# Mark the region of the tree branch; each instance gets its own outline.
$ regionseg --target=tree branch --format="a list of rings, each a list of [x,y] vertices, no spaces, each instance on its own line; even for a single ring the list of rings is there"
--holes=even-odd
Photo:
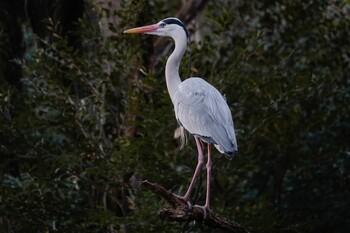
[[[151,191],[161,197],[173,207],[166,207],[159,210],[158,213],[161,219],[171,221],[185,222],[186,221],[193,221],[193,220],[206,225],[213,228],[218,228],[227,232],[242,233],[248,233],[248,231],[237,223],[231,220],[223,218],[217,214],[210,212],[205,219],[201,208],[194,206],[190,210],[187,204],[181,199],[172,193],[167,190],[162,186],[158,184],[150,182],[146,180],[141,182],[141,186]]]

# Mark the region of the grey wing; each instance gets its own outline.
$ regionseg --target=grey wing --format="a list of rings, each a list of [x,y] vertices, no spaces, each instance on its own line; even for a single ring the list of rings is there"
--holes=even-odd
[[[223,96],[211,85],[202,79],[198,78],[191,78],[182,82],[179,86],[174,95],[173,101],[175,110],[176,117],[180,125],[181,125],[192,134],[200,138],[206,142],[215,144],[216,148],[222,153],[230,155],[237,151],[237,145],[232,117],[230,110]]]

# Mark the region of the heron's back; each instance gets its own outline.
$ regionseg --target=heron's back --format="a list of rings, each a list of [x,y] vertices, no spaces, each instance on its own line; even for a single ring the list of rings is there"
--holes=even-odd
[[[213,143],[220,152],[231,156],[238,150],[232,117],[230,110],[225,99],[216,88],[201,78],[189,78],[181,83],[176,90],[173,101],[176,117],[180,125],[182,125],[190,133],[208,143]]]

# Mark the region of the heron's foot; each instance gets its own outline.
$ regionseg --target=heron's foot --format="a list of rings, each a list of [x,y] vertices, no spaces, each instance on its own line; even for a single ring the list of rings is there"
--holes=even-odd
[[[208,205],[201,206],[197,205],[194,206],[200,208],[201,208],[203,212],[203,220],[205,220],[207,218],[211,211]]]
[[[189,198],[188,198],[184,196],[180,196],[176,194],[173,194],[184,203],[187,204],[189,210],[192,210],[193,205],[190,203]]]

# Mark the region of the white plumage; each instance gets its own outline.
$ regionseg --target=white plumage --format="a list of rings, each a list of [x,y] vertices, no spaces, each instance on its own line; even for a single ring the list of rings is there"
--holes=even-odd
[[[176,117],[180,125],[184,127],[191,134],[198,137],[205,142],[214,144],[219,151],[230,157],[237,151],[237,144],[235,135],[233,122],[230,110],[224,98],[217,89],[203,79],[193,77],[181,82],[175,92],[173,101]]]

